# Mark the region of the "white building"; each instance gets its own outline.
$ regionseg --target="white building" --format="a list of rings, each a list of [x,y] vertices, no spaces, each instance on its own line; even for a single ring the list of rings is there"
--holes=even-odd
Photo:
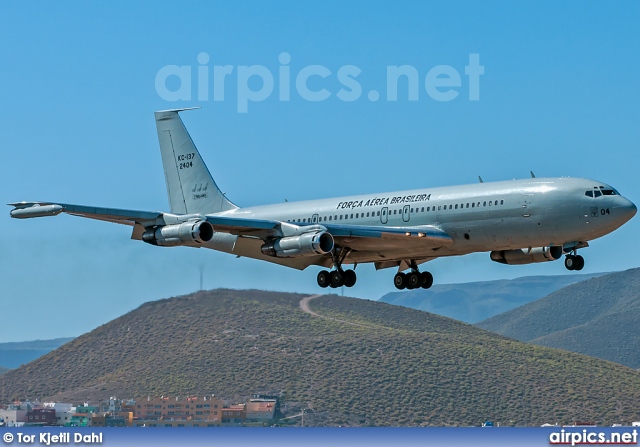
[[[255,399],[250,399],[245,408],[246,412],[246,419],[249,421],[268,421],[274,418],[275,413],[276,399],[269,399],[257,398]]]
[[[0,409],[0,419],[3,419],[7,427],[18,427],[23,426],[26,420],[27,411],[22,409],[15,408],[13,409]]]

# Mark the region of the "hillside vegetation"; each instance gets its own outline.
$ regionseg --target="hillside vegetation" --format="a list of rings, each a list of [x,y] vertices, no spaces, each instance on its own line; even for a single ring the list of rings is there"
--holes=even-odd
[[[4,367],[0,366],[0,375],[1,375],[9,371],[9,369]]]
[[[622,272],[612,273],[564,288],[542,299],[481,322],[478,326],[519,340],[568,350],[624,364],[636,369],[640,367],[640,269],[633,269]]]
[[[435,285],[428,289],[419,289],[388,293],[382,297],[379,301],[434,313],[470,323],[478,322],[544,297],[566,286],[595,277],[601,274],[584,275],[575,274],[556,276],[536,276],[524,277],[511,280],[499,280],[453,284]]]
[[[444,317],[382,303],[330,295],[310,300],[310,308],[320,317],[303,312],[299,306],[303,295],[256,291],[217,290],[147,303],[135,310],[80,337],[28,365],[0,376],[0,400],[28,397],[80,401],[116,396],[123,397],[214,394],[229,398],[245,397],[252,393],[281,393],[284,403],[296,403],[314,411],[305,416],[305,424],[326,425],[477,425],[486,420],[522,425],[589,420],[616,423],[640,420],[640,374],[623,366],[567,352],[525,344]]]

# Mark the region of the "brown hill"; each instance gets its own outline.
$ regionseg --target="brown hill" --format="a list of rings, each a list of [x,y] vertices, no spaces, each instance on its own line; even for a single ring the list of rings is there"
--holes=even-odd
[[[198,394],[214,394],[235,399],[257,392],[281,393],[284,402],[298,402],[316,412],[307,421],[327,425],[476,425],[487,419],[507,424],[536,425],[546,422],[566,423],[581,420],[620,423],[640,419],[640,373],[620,365],[554,349],[524,344],[447,318],[382,303],[328,295],[309,302],[312,315],[300,309],[302,295],[254,291],[218,290],[146,303],[139,308],[72,341],[36,361],[0,376],[0,399],[47,398],[78,401],[93,400],[114,395],[121,397]]]
[[[566,287],[544,298],[478,323],[480,327],[513,338],[535,344],[563,349],[623,364],[632,368],[640,368],[640,267],[625,271],[608,274]]]

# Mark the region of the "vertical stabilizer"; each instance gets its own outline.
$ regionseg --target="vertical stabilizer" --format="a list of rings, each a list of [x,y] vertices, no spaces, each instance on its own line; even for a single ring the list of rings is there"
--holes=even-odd
[[[237,208],[234,204],[227,200],[217,186],[177,112],[190,109],[177,109],[155,112],[155,117],[171,212],[175,214],[192,214],[196,213],[209,214]]]

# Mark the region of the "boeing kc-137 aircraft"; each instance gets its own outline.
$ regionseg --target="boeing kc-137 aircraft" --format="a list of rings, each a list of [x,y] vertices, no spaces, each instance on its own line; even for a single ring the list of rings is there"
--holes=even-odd
[[[566,254],[564,265],[570,270],[582,270],[585,261],[576,251],[588,247],[588,242],[614,231],[635,215],[637,207],[607,184],[594,180],[571,178],[531,178],[517,180],[346,197],[241,208],[229,201],[216,184],[180,118],[179,113],[190,108],[155,112],[155,117],[170,206],[170,213],[117,209],[49,202],[13,202],[12,218],[54,216],[62,213],[133,226],[132,238],[154,245],[202,247],[251,258],[259,259],[302,270],[314,264],[333,270],[320,270],[316,279],[320,287],[354,286],[356,282],[355,265],[373,262],[376,269],[398,268],[393,282],[398,289],[430,288],[433,282],[432,274],[417,267],[438,257],[463,255],[476,252],[490,252],[490,260],[506,264],[525,264],[557,260]],[[344,269],[344,265],[353,265],[354,269]]]

